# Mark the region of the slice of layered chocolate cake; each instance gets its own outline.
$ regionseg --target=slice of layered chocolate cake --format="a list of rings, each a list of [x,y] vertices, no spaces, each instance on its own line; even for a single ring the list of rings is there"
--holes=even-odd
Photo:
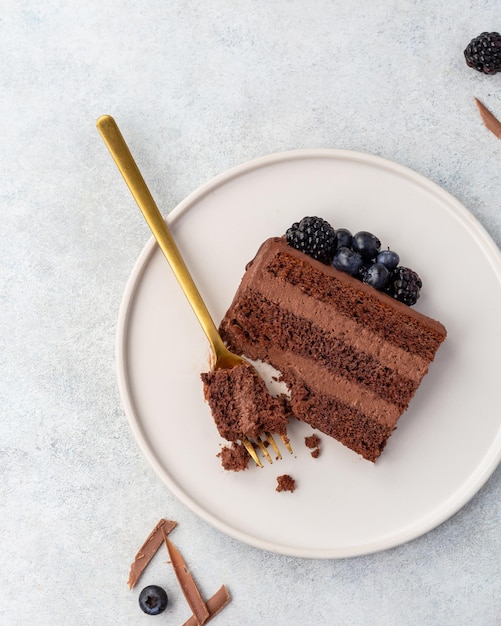
[[[272,238],[265,242],[247,268],[233,301],[220,326],[221,335],[231,350],[255,360],[265,361],[279,370],[290,391],[292,413],[299,419],[337,440],[374,463],[380,455],[399,418],[410,402],[446,334],[445,327],[392,297],[322,261],[317,260],[290,246],[284,238]]]

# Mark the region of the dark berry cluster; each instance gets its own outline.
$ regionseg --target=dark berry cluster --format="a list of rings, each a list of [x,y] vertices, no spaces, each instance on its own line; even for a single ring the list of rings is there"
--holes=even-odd
[[[417,302],[423,282],[413,270],[399,265],[401,259],[397,253],[389,249],[381,250],[381,242],[375,235],[366,231],[360,231],[353,235],[350,231],[344,228],[335,229],[326,221],[317,217],[306,217],[294,224],[286,231],[286,240],[291,246],[320,261],[348,274],[410,306]]]
[[[473,68],[480,72],[491,75],[501,71],[501,35],[497,32],[483,32],[477,37],[472,39],[464,51],[465,59],[468,66]]]

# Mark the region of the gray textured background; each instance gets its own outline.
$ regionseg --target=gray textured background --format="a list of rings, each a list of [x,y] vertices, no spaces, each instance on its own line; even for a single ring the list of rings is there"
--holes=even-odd
[[[226,581],[234,600],[214,622],[218,625],[501,625],[501,473],[499,468],[478,495],[447,523],[407,545],[372,556],[336,561],[301,560],[264,553],[224,536],[193,515],[160,482],[138,450],[121,409],[115,378],[114,337],[119,304],[129,272],[150,235],[95,128],[96,118],[106,112],[117,118],[152,190],[165,214],[199,185],[228,168],[263,154],[294,148],[334,147],[368,152],[390,158],[427,176],[461,200],[501,245],[501,142],[483,128],[473,100],[476,95],[501,117],[501,76],[486,77],[465,66],[463,47],[482,30],[501,30],[500,3],[493,0],[346,2],[339,0],[142,0],[90,0],[80,3],[61,0],[3,0],[0,16],[1,335],[0,430],[0,624],[180,624],[190,614],[162,554],[152,563],[150,579],[165,583],[173,596],[169,611],[160,618],[145,617],[137,607],[137,593],[126,588],[129,561],[154,523],[163,516],[179,521],[176,540],[207,596]]]

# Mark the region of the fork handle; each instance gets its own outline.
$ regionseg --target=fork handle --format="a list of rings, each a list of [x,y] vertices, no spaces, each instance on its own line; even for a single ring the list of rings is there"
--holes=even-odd
[[[97,127],[106,145],[140,209],[160,248],[166,258],[198,319],[210,343],[216,358],[221,353],[226,351],[217,329],[189,271],[169,230],[119,129],[114,119],[108,115],[103,115],[97,121]]]

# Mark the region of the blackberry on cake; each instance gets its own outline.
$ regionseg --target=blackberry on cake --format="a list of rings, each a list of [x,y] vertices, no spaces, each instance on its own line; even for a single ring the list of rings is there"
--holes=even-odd
[[[293,224],[286,232],[286,238],[289,245],[324,263],[329,263],[331,260],[337,245],[336,235],[335,231],[327,221],[321,218],[315,217],[304,217],[301,221]]]
[[[492,75],[501,71],[501,35],[497,32],[482,32],[479,36],[472,39],[464,51],[465,60],[468,66],[477,70],[485,74]]]
[[[420,295],[420,291],[422,287],[422,282],[418,274],[414,271],[405,267],[397,267],[392,273],[389,279],[387,290],[390,296],[394,297],[397,300],[409,306],[415,305]]]

